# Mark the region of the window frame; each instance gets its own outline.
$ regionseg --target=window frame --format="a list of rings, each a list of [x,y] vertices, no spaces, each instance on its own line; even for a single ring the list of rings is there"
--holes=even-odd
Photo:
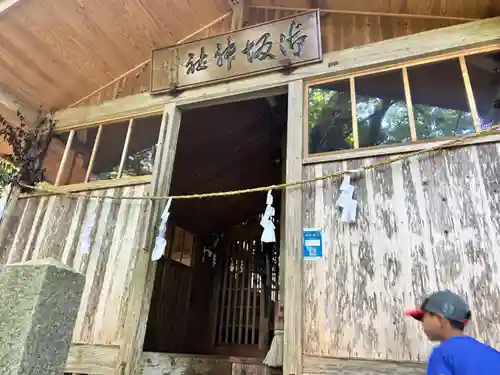
[[[413,152],[441,144],[457,138],[457,136],[444,137],[427,140],[417,140],[415,121],[407,68],[425,65],[447,60],[455,59],[459,62],[467,100],[476,132],[481,131],[480,121],[465,59],[468,56],[484,53],[500,51],[500,43],[492,43],[481,47],[462,49],[455,52],[448,53],[416,59],[410,59],[402,61],[395,61],[380,67],[340,72],[324,78],[305,80],[303,88],[304,92],[303,99],[303,137],[302,164],[309,164],[346,160],[358,158],[364,158]],[[401,71],[406,103],[408,110],[408,118],[412,139],[412,143],[374,146],[359,148],[358,125],[356,101],[355,79],[362,77],[392,71]],[[351,104],[351,112],[353,128],[354,148],[346,150],[331,151],[322,153],[309,154],[308,93],[310,87],[339,81],[349,81]],[[500,133],[498,134],[488,134],[472,137],[459,144],[461,145],[486,143],[500,141]],[[499,122],[491,126],[500,126]]]
[[[55,127],[54,134],[68,134],[68,138],[65,144],[63,153],[57,169],[57,173],[53,185],[59,189],[68,192],[87,191],[105,188],[136,185],[152,182],[152,174],[140,176],[132,176],[122,177],[123,172],[132,135],[135,121],[142,118],[161,116],[163,112],[163,111],[146,112],[130,116],[126,116],[100,123],[87,123],[82,126],[75,126],[59,128]],[[128,121],[126,137],[123,143],[117,179],[90,181],[89,180],[98,150],[100,140],[104,127],[117,125],[119,123],[124,123]],[[77,131],[96,128],[97,132],[89,159],[85,181],[83,182],[71,184],[61,184],[62,173],[66,164],[69,153],[71,149],[73,140]],[[162,117],[160,117],[160,123],[166,120]],[[157,147],[160,133],[158,134],[156,144]]]

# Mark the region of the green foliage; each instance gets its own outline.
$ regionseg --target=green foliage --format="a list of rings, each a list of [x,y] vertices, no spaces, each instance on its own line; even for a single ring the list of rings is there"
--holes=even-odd
[[[18,169],[11,163],[3,159],[0,159],[0,191],[2,191],[9,182],[14,173],[18,172]]]
[[[0,136],[10,145],[12,152],[0,156],[6,160],[17,168],[16,178],[20,181],[31,186],[43,181],[45,169],[43,167],[44,160],[52,134],[52,132],[55,122],[52,118],[52,110],[48,116],[43,115],[40,109],[38,116],[32,124],[27,123],[24,115],[18,111],[17,116],[19,120],[19,124],[12,124],[0,114]],[[3,186],[10,181],[14,171],[5,163],[2,163],[0,175]]]

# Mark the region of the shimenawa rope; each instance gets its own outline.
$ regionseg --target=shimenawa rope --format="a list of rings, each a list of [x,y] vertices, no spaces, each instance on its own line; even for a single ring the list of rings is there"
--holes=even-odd
[[[55,195],[76,198],[84,197],[90,199],[132,200],[163,200],[198,199],[219,197],[232,196],[272,190],[280,190],[312,183],[343,176],[351,171],[340,171],[310,179],[274,185],[230,191],[208,193],[170,196],[154,196],[132,197],[98,196],[92,196],[85,193],[72,193],[55,188],[32,186],[19,182],[19,186],[46,193],[41,195]],[[477,133],[468,134],[445,142],[440,142],[436,145],[417,151],[399,155],[376,163],[362,166],[358,169],[364,172],[394,163],[395,162],[434,151],[438,151],[461,143],[468,139],[491,134],[500,128],[500,125],[495,125],[488,129]]]

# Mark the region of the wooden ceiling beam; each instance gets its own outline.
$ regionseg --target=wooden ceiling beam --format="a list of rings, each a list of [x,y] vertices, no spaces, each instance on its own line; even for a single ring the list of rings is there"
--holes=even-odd
[[[431,15],[408,13],[375,12],[367,11],[358,11],[323,8],[319,8],[320,12],[326,14],[352,15],[367,16],[393,17],[397,18],[412,19],[443,20],[448,21],[458,21],[465,22],[478,20],[478,18],[462,17],[445,16]],[[250,8],[259,9],[280,11],[293,12],[305,12],[315,8],[286,7],[271,5],[249,5]]]

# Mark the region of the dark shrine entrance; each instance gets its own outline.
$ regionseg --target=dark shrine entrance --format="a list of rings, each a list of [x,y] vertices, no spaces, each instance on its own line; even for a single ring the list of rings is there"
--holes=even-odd
[[[168,243],[166,254],[158,263],[144,347],[144,351],[153,352],[199,354],[264,359],[273,336],[274,311],[278,297],[281,191],[273,191],[273,206],[275,210],[276,244],[261,243],[262,228],[259,221],[265,209],[267,192],[262,192],[201,199],[178,200],[173,202],[167,231]],[[278,184],[284,181],[284,157],[287,117],[287,94],[270,97],[183,111],[171,185],[171,195],[229,191]]]

